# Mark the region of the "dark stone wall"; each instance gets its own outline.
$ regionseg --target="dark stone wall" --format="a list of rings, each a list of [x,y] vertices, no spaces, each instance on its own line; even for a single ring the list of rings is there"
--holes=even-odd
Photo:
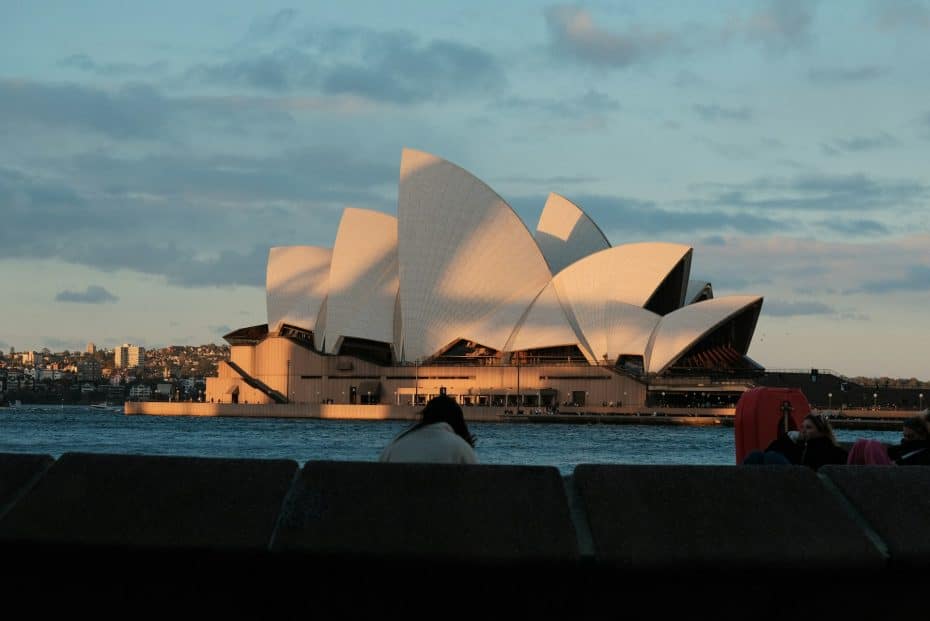
[[[706,606],[720,619],[751,616],[894,612],[907,606],[902,591],[924,592],[930,566],[930,467],[829,466],[817,473],[802,467],[578,465],[568,478],[551,467],[486,465],[468,466],[319,461],[260,460],[67,453],[56,460],[44,455],[0,454],[0,553],[13,578],[7,577],[8,592],[63,603],[106,585],[106,601],[130,600],[156,606],[184,597],[211,611],[248,605],[267,610],[299,605],[306,611],[333,607],[349,614],[384,614],[396,607],[406,616],[429,612],[434,601],[468,616],[553,613],[581,616],[631,612],[643,604],[673,614],[692,614]],[[803,584],[816,585],[814,593],[804,592]]]

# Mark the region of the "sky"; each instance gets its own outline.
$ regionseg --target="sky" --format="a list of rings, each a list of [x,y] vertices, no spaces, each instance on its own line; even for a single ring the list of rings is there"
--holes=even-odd
[[[847,376],[930,377],[930,0],[595,1],[572,4],[529,2],[309,2],[300,4],[224,1],[138,3],[0,1],[0,348],[61,350],[132,343],[150,347],[217,342],[231,329],[266,322],[264,280],[268,248],[283,245],[332,245],[344,206],[395,213],[401,149],[425,150],[465,168],[500,193],[533,231],[549,191],[561,193],[587,211],[613,244],[641,241],[682,242],[694,247],[691,277],[711,281],[716,296],[754,294],[765,297],[749,356],[769,369],[828,369]]]

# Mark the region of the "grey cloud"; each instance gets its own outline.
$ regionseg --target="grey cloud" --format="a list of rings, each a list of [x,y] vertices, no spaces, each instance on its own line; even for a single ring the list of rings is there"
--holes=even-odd
[[[813,69],[808,72],[808,77],[813,83],[834,84],[848,82],[857,82],[877,79],[887,75],[891,72],[887,67],[871,66],[863,66],[852,68],[830,68],[824,67]]]
[[[262,285],[268,246],[298,243],[330,243],[335,231],[336,216],[346,196],[363,196],[366,174],[388,177],[379,167],[352,172],[351,159],[332,149],[314,173],[307,159],[295,163],[286,175],[264,180],[261,165],[280,166],[283,162],[245,161],[253,166],[250,180],[235,185],[235,172],[225,175],[185,176],[183,158],[162,169],[144,170],[159,163],[156,159],[127,163],[100,155],[90,164],[85,157],[75,175],[81,184],[104,187],[109,183],[124,185],[108,189],[111,194],[72,188],[65,183],[34,179],[16,171],[0,169],[0,202],[4,207],[4,225],[0,227],[0,257],[57,259],[106,271],[122,269],[164,276],[169,283],[181,286],[220,285]],[[261,190],[277,182],[292,187],[275,195],[289,194],[293,201],[269,205]],[[306,198],[329,193],[332,202],[308,203]],[[109,240],[104,245],[91,241],[99,236]],[[347,170],[338,170],[340,160],[347,165]],[[242,240],[250,240],[254,245],[243,247]],[[229,183],[231,188],[213,187]]]
[[[922,265],[916,265],[908,268],[901,277],[893,277],[883,280],[874,280],[863,283],[860,287],[849,290],[844,293],[859,293],[882,294],[894,292],[924,292],[930,289],[930,266]]]
[[[116,197],[127,193],[148,192],[164,197],[196,196],[240,202],[248,200],[302,200],[377,203],[384,202],[377,189],[397,183],[397,166],[368,160],[338,147],[315,146],[266,157],[216,156],[202,157],[182,154],[149,156],[138,159],[117,159],[101,153],[84,154],[73,159],[73,172],[85,179],[92,180]]]
[[[514,96],[499,100],[492,105],[499,110],[511,111],[523,114],[529,111],[542,113],[554,121],[572,123],[573,129],[601,129],[607,126],[607,121],[609,114],[620,109],[620,105],[618,101],[606,94],[594,90],[590,90],[583,95],[565,99],[537,99]]]
[[[708,86],[708,81],[700,76],[690,71],[684,70],[683,71],[679,71],[673,83],[673,85],[679,88],[690,88]]]
[[[821,294],[832,295],[838,293],[834,288],[830,287],[824,287],[815,289],[811,287],[795,287],[794,292],[800,295],[806,295],[808,296],[817,294]]]
[[[550,38],[549,43],[550,51],[559,56],[569,56],[581,61],[608,68],[621,68],[637,63],[645,62],[679,49],[680,45],[673,33],[659,32],[645,32],[638,29],[633,29],[621,34],[612,33],[598,26],[587,11],[579,7],[569,6],[554,6],[546,9],[545,16]]]
[[[605,93],[590,90],[583,95],[566,99],[534,99],[514,96],[498,101],[495,106],[502,109],[509,109],[521,111],[528,110],[540,111],[554,116],[563,117],[568,116],[575,117],[619,110],[620,106],[619,102]]]
[[[930,7],[914,0],[882,0],[876,3],[877,25],[881,30],[930,29]]]
[[[868,219],[850,219],[836,217],[819,221],[817,225],[828,231],[841,233],[858,236],[881,235],[888,235],[891,231],[885,225],[877,221]]]
[[[119,298],[108,291],[104,288],[96,285],[89,285],[84,292],[66,290],[59,292],[55,297],[55,301],[64,302],[98,304],[117,302]]]
[[[720,106],[715,104],[711,105],[697,104],[692,106],[695,113],[701,118],[706,121],[730,120],[741,121],[747,121],[752,119],[753,115],[752,110],[745,106],[737,108],[729,108]]]
[[[298,10],[291,8],[284,8],[269,16],[261,16],[254,19],[249,29],[249,36],[255,38],[266,38],[275,36],[280,34],[293,25],[298,14]]]
[[[121,77],[135,75],[150,77],[154,73],[164,72],[167,68],[167,63],[161,61],[143,64],[120,62],[98,63],[86,54],[74,54],[59,61],[59,66],[66,67],[109,77]]]
[[[166,119],[164,101],[153,88],[142,85],[126,86],[112,93],[88,87],[70,84],[50,85],[14,80],[0,80],[0,126],[15,127],[24,123],[39,124],[46,126],[95,131],[117,138],[153,138],[161,135]]]
[[[895,138],[886,132],[873,136],[860,136],[834,140],[833,142],[822,145],[825,152],[832,155],[836,155],[845,152],[857,152],[873,150],[883,148],[888,148],[896,146],[898,142]]]
[[[578,205],[604,230],[617,229],[626,234],[658,234],[691,233],[695,231],[709,231],[732,230],[749,233],[756,233],[780,230],[784,224],[766,217],[743,213],[732,213],[720,210],[685,211],[664,209],[651,202],[627,198],[597,195],[573,195],[567,197]],[[538,214],[545,202],[545,196],[520,196],[508,202],[520,213],[524,215],[524,220],[532,223],[531,228],[535,228],[535,220],[528,216],[532,213]],[[612,240],[615,244],[620,240]]]
[[[218,63],[194,65],[187,72],[188,81],[247,87],[274,92],[306,90],[332,95],[352,95],[389,103],[408,103],[427,100],[440,100],[496,91],[506,83],[504,72],[497,59],[480,48],[448,40],[433,40],[423,44],[414,34],[403,32],[379,32],[361,29],[344,29],[337,31],[314,32],[305,37],[302,48],[286,47],[257,56],[238,58]]]
[[[707,246],[716,246],[718,247],[725,246],[727,242],[725,238],[721,236],[717,235],[711,235],[703,238],[700,241],[701,244]]]
[[[834,315],[836,312],[834,308],[823,303],[810,301],[804,302],[791,302],[779,300],[770,300],[766,299],[763,309],[763,313],[768,315],[781,317],[796,316],[823,315]]]
[[[507,183],[531,185],[546,188],[552,187],[553,188],[566,185],[585,184],[597,183],[600,179],[596,177],[576,176],[563,176],[543,177],[521,176],[509,176],[507,177],[499,177],[488,179],[492,183]]]
[[[307,55],[291,49],[285,49],[255,57],[227,61],[215,64],[201,64],[191,67],[187,72],[187,79],[192,82],[202,82],[232,86],[243,86],[263,90],[278,92],[288,91],[298,85],[311,83],[316,79],[320,70],[316,62]]]
[[[73,339],[63,339],[55,337],[45,337],[40,344],[53,352],[70,351],[83,351],[87,343]]]
[[[808,44],[811,38],[811,26],[813,18],[810,10],[814,3],[804,0],[770,0],[765,8],[756,11],[744,19],[736,18],[731,20],[725,30],[725,36],[730,37],[737,35],[743,37],[749,42],[760,43],[770,51],[782,51]]]
[[[930,195],[930,188],[920,182],[907,180],[891,181],[876,179],[863,174],[846,175],[804,175],[791,178],[763,178],[744,184],[716,185],[717,190],[706,203],[710,205],[719,205],[762,210],[839,211],[856,211],[886,208],[918,207],[924,203]],[[765,195],[775,195],[763,198],[757,198]]]
[[[223,324],[225,325],[212,325],[208,326],[209,330],[213,333],[221,336],[227,334],[233,330],[230,326]]]
[[[336,94],[353,94],[396,103],[406,103],[421,100],[441,100],[456,95],[482,94],[495,91],[506,83],[502,69],[495,58],[479,48],[450,41],[434,40],[424,47],[418,45],[410,35],[401,37],[384,37],[367,47],[363,62],[341,63],[333,67],[323,79],[321,85],[324,92]]]

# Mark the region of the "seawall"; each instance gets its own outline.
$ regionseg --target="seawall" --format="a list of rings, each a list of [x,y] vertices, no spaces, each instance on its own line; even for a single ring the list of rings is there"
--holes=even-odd
[[[762,613],[805,614],[811,603],[797,596],[803,584],[817,584],[816,594],[835,611],[889,613],[912,587],[923,593],[930,561],[926,524],[930,522],[930,467],[827,466],[817,473],[802,467],[578,465],[567,478],[550,466],[387,464],[360,462],[264,460],[66,453],[56,460],[46,455],[0,454],[0,550],[12,576],[4,585],[18,596],[98,593],[107,603],[129,597],[154,606],[178,596],[193,596],[204,606],[235,606],[244,601],[261,605],[337,606],[355,613],[367,605],[415,607],[435,592],[466,595],[461,605],[469,609],[474,588],[497,593],[485,606],[577,613],[660,605],[664,613],[688,613],[711,603],[719,618],[744,618],[746,604]]]
[[[492,407],[463,407],[466,422],[546,423],[679,425],[696,426],[733,425],[735,408],[647,408],[631,406],[627,407],[562,407],[557,414],[535,413],[530,407],[519,411],[514,408]],[[183,402],[125,402],[123,411],[125,415],[246,417],[255,418],[296,418],[346,420],[385,420],[412,421],[417,419],[421,408],[408,406],[382,405],[316,404],[301,403],[285,404],[239,404]],[[849,409],[842,412],[828,411],[834,428],[885,430],[899,430],[903,419],[917,413],[905,410],[883,411]]]

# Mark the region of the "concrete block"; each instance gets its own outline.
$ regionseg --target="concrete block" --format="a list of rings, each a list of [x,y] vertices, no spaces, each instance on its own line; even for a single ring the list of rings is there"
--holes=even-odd
[[[50,455],[30,454],[0,453],[0,517],[2,517],[17,500],[28,491],[55,461]]]
[[[292,493],[288,498],[273,546],[274,551],[304,553],[341,559],[362,557],[377,564],[378,560],[495,563],[526,563],[575,561],[579,554],[560,473],[555,467],[311,461],[306,464]]]
[[[822,484],[813,470],[797,467],[579,465],[573,475],[587,515],[597,562],[624,568],[667,571],[718,570],[829,570],[884,569],[885,557],[855,522],[844,502]]]
[[[59,458],[35,487],[14,506],[0,522],[0,542],[54,545],[130,547],[175,549],[267,550],[283,500],[298,470],[297,462],[290,460],[270,460],[66,453]]]
[[[891,567],[930,568],[930,535],[927,530],[930,523],[930,466],[910,466],[900,467],[878,466],[842,466],[832,465],[822,468],[819,472],[831,480],[867,522],[888,548]]]

